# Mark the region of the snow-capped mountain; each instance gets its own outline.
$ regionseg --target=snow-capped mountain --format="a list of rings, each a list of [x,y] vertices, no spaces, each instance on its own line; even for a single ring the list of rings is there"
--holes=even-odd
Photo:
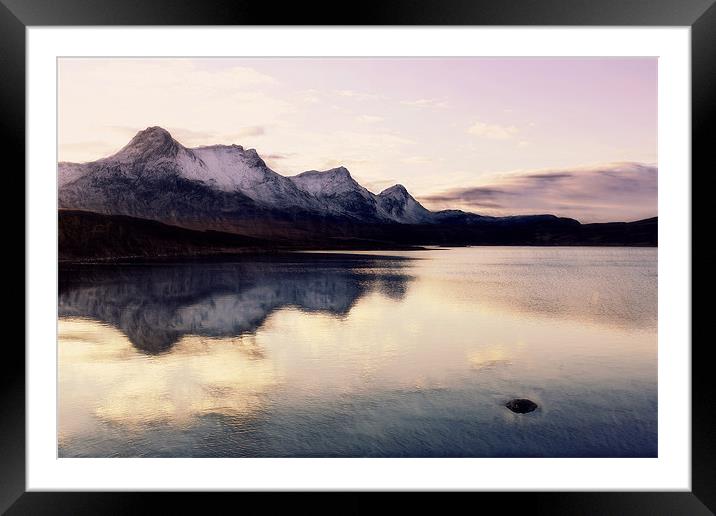
[[[325,171],[311,170],[288,178],[270,169],[254,149],[245,149],[239,145],[217,145],[187,148],[160,127],[151,127],[137,133],[126,146],[113,155],[89,163],[58,163],[58,207],[63,211],[59,219],[61,255],[71,258],[86,257],[191,255],[205,251],[265,248],[275,249],[379,249],[421,245],[641,245],[657,245],[657,219],[625,224],[581,225],[578,221],[549,215],[490,217],[456,210],[430,211],[423,207],[402,185],[394,185],[376,195],[358,183],[344,166]]]
[[[411,224],[430,222],[434,222],[434,214],[425,208],[416,200],[412,197],[403,185],[397,184],[382,191],[378,196],[378,204],[382,212],[390,218],[394,220],[398,220],[404,223],[413,223]]]
[[[375,221],[384,219],[378,208],[376,196],[356,182],[345,167],[340,167],[324,171],[308,171],[289,178],[301,190],[313,196],[320,201],[326,210],[332,214],[347,216],[360,220],[369,221]]]
[[[85,209],[110,214],[124,214],[174,222],[197,218],[229,218],[251,214],[255,217],[257,211],[277,211],[283,214],[300,212],[318,216],[345,217],[362,222],[423,223],[431,221],[431,212],[422,207],[400,184],[375,195],[354,180],[346,168],[341,167],[325,171],[309,171],[288,178],[271,170],[254,149],[245,149],[239,145],[217,145],[189,148],[181,145],[162,127],[149,127],[133,137],[131,141],[114,155],[88,163],[60,163],[58,167],[59,203],[61,208]]]
[[[59,170],[60,200],[63,201],[63,191],[81,179],[85,179],[82,185],[86,194],[102,195],[108,193],[107,181],[156,182],[160,180],[180,180],[189,181],[221,193],[233,194],[240,193],[258,204],[273,208],[289,208],[318,209],[319,205],[312,197],[303,193],[287,178],[271,170],[252,148],[247,150],[238,145],[218,145],[189,149],[172,138],[168,131],[159,127],[151,127],[139,132],[125,147],[113,155],[87,164],[60,163]]]
[[[422,223],[431,222],[431,212],[420,205],[407,191],[402,185],[395,185],[376,195],[365,188],[355,181],[345,167],[339,167],[326,171],[308,171],[290,178],[299,188],[320,200],[331,213],[351,216],[360,220],[388,222],[411,223]]]

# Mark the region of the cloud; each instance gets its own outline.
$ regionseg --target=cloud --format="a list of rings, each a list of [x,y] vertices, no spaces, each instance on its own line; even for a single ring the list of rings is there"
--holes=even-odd
[[[339,96],[352,98],[358,100],[376,100],[386,98],[382,95],[373,93],[361,92],[353,90],[339,90],[335,92]]]
[[[314,89],[306,90],[300,94],[301,101],[311,104],[316,104],[321,101],[320,92]]]
[[[258,136],[263,135],[267,132],[264,126],[250,126],[239,130],[236,134],[241,137],[250,136]]]
[[[266,153],[262,153],[260,154],[262,158],[267,164],[271,168],[279,172],[286,172],[290,174],[291,172],[290,168],[286,170],[286,165],[295,155],[295,153],[285,153],[270,152]]]
[[[399,103],[410,106],[425,108],[443,108],[448,107],[448,103],[444,100],[438,99],[434,99],[420,98],[422,99],[408,100],[404,100]]]
[[[370,123],[368,124],[378,123],[384,121],[384,118],[380,116],[370,115],[361,115],[357,117],[356,116],[356,121],[364,123]]]
[[[298,103],[282,94],[281,85],[275,78],[246,66],[226,66],[219,68],[217,62],[186,59],[94,59],[62,58],[58,64],[59,84],[58,89],[60,141],[64,144],[78,144],[93,140],[107,142],[107,148],[120,148],[132,134],[123,134],[119,128],[132,128],[128,133],[156,125],[166,128],[185,145],[192,146],[220,143],[241,143],[242,138],[259,136],[260,127],[275,127],[298,109]],[[102,157],[94,146],[62,146],[60,160],[85,161]]]
[[[480,137],[498,140],[503,140],[512,138],[519,130],[514,126],[506,126],[497,124],[493,124],[477,121],[467,129],[467,133]]]
[[[410,156],[412,157],[408,157],[401,159],[401,162],[408,164],[425,164],[432,163],[433,160],[431,158],[424,156]]]
[[[266,160],[283,160],[288,159],[294,154],[292,153],[288,154],[274,153],[270,153],[268,154],[262,155],[262,158]]]
[[[657,196],[658,170],[656,166],[648,164],[625,162],[592,167],[577,167],[570,169],[523,171],[493,176],[492,181],[476,186],[450,189],[420,198],[426,205],[434,209],[458,208],[479,213],[498,215],[550,213],[574,218],[583,222],[628,221],[657,216]]]

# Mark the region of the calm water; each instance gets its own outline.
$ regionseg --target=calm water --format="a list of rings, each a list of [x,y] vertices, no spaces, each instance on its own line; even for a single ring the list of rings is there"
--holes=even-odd
[[[176,457],[302,457],[417,456],[526,457],[657,456],[657,249],[630,248],[543,248],[487,247],[376,254],[299,254],[218,262],[74,266],[61,269],[59,305],[59,455],[65,457],[163,456]],[[503,404],[513,397],[528,397],[540,405],[534,413],[512,414]]]

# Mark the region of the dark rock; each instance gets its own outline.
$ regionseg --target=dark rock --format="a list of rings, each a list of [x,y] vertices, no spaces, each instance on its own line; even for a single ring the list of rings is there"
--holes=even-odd
[[[505,404],[507,408],[516,413],[521,413],[519,414],[528,413],[533,411],[539,406],[532,401],[528,399],[517,398],[511,400]]]

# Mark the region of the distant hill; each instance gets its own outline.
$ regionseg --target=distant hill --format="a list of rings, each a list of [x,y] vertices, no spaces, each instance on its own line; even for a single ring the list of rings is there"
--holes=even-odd
[[[339,249],[416,249],[418,247],[390,242],[351,238],[334,238],[310,245],[300,245],[286,241],[272,241],[212,230],[193,230],[165,224],[156,221],[121,215],[108,215],[78,210],[58,210],[58,252],[60,261],[86,261],[113,260],[127,258],[149,258],[223,255],[232,254],[330,248]]]
[[[420,249],[413,242],[448,245],[465,245],[463,236],[457,228],[444,227],[445,232],[439,235],[427,231],[434,228],[418,225],[406,227],[409,231],[398,233],[380,232],[374,227],[374,238],[326,237],[303,242],[265,240],[226,232],[193,230],[165,224],[155,221],[120,215],[109,215],[73,210],[59,210],[58,215],[58,249],[60,261],[83,261],[114,260],[128,258],[153,258],[222,255],[239,253],[287,251],[302,249]],[[538,232],[533,234],[516,231],[513,226],[508,233],[497,228],[483,229],[482,238],[478,238],[479,232],[472,232],[473,245],[509,245],[519,242],[525,245],[615,245],[648,246],[656,242],[657,218],[636,222],[580,225],[568,230]]]
[[[125,257],[144,257],[181,256],[205,254],[214,254],[262,249],[266,247],[266,243],[258,239],[213,231],[197,231],[168,225],[155,221],[125,216],[114,216],[81,211],[62,210],[58,211],[58,243],[59,259],[63,261],[93,259],[113,259]]]
[[[572,233],[557,237],[555,241],[562,245],[614,245],[637,246],[656,246],[658,242],[658,218],[654,217],[632,222],[618,222],[604,223],[582,224]]]

